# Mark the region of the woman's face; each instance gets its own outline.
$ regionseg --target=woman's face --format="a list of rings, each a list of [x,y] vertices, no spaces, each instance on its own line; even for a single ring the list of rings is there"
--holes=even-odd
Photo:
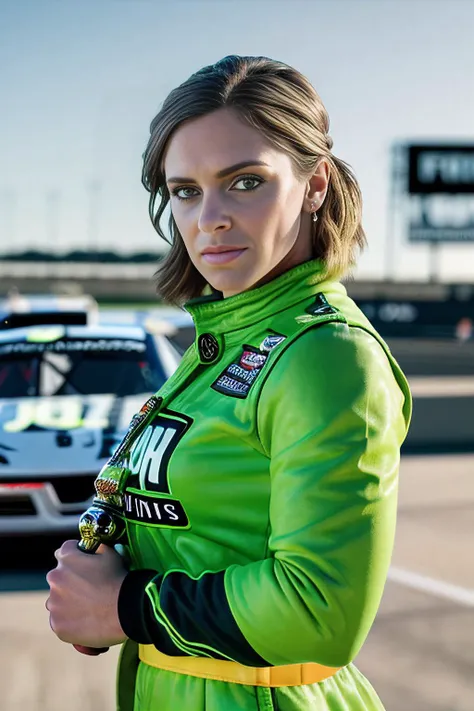
[[[311,201],[317,208],[322,204],[327,186],[327,165],[324,161],[312,179],[304,181],[295,176],[289,155],[268,144],[259,131],[247,125],[230,109],[222,109],[185,123],[179,127],[171,139],[165,155],[164,168],[171,201],[172,214],[192,262],[208,283],[227,297],[258,285],[311,258]]]

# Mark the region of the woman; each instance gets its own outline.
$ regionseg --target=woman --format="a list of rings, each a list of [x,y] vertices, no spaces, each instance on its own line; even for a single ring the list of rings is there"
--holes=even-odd
[[[371,628],[382,595],[394,539],[400,446],[406,435],[412,407],[407,383],[388,349],[338,281],[354,265],[358,249],[364,247],[359,186],[347,165],[332,155],[326,110],[309,82],[290,66],[265,58],[231,56],[201,70],[170,94],[151,126],[151,136],[144,158],[144,184],[150,192],[150,215],[160,236],[163,211],[170,204],[171,249],[158,270],[159,291],[169,302],[185,304],[195,321],[196,339],[175,374],[160,391],[159,410],[132,448],[124,497],[129,573],[116,551],[102,546],[99,556],[86,556],[69,540],[57,554],[59,566],[48,575],[50,626],[63,641],[98,647],[125,642],[119,674],[119,708],[123,711],[305,710],[383,709],[375,691],[352,663]]]

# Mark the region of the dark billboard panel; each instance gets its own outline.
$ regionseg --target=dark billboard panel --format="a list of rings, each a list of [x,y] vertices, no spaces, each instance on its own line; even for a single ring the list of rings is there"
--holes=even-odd
[[[426,144],[408,146],[409,158],[408,191],[411,194],[474,194],[474,144],[445,145]]]

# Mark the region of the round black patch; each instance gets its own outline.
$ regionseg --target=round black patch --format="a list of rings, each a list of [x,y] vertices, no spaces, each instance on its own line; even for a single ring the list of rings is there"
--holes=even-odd
[[[203,363],[210,363],[216,360],[219,354],[219,345],[217,339],[211,333],[205,333],[200,335],[198,339],[198,348],[200,357]]]

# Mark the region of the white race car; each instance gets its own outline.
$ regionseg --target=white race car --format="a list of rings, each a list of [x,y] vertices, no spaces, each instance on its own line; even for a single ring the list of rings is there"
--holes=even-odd
[[[26,311],[0,321],[0,536],[64,533],[75,529],[80,515],[87,507],[94,492],[94,479],[124,434],[132,417],[147,399],[177,368],[181,355],[166,336],[137,325],[87,323],[69,325],[39,316],[31,319]],[[68,321],[64,314],[55,320]],[[77,324],[77,314],[72,320]]]

